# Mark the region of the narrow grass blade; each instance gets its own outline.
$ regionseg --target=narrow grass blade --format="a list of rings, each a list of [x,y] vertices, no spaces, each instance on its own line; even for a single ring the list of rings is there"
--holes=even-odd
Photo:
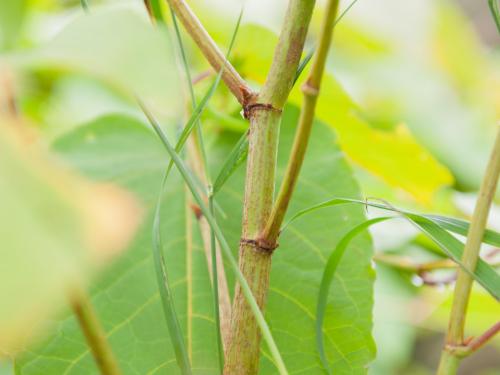
[[[404,215],[411,220],[424,234],[431,239],[445,252],[447,256],[453,260],[492,295],[496,300],[500,300],[500,277],[493,268],[480,258],[479,259],[475,270],[471,270],[464,266],[461,260],[465,244],[459,240],[437,224],[430,220],[420,215],[410,214]]]
[[[464,222],[454,219],[446,218],[446,225],[441,226],[444,221],[440,215],[439,219],[432,215],[427,216],[397,209],[391,206],[382,204],[353,199],[343,198],[334,198],[298,212],[283,226],[282,231],[284,231],[288,225],[300,217],[319,209],[344,204],[358,204],[377,208],[397,213],[405,217],[409,220],[420,230],[436,243],[442,249],[445,254],[464,269],[496,299],[500,299],[500,277],[493,268],[481,259],[478,260],[478,265],[474,271],[468,269],[462,264],[461,260],[463,252],[464,244],[446,231],[449,230],[460,235],[464,233],[463,226]],[[493,231],[489,231],[489,240],[497,238],[500,234]]]
[[[332,373],[326,355],[324,347],[323,329],[322,329],[328,300],[328,296],[331,283],[334,277],[335,272],[351,240],[358,234],[367,229],[371,225],[393,218],[394,217],[382,217],[366,221],[354,227],[341,239],[336,247],[329,257],[323,273],[318,296],[316,312],[316,342],[321,362],[326,372],[331,375]]]
[[[218,192],[228,179],[234,172],[246,159],[248,152],[248,130],[240,138],[236,144],[233,148],[218,174],[215,180],[213,187],[213,196]]]
[[[268,346],[275,364],[280,375],[288,374],[285,365],[265,319],[260,309],[244,276],[239,269],[238,264],[232,253],[228,243],[219,226],[216,220],[205,203],[198,191],[193,177],[187,168],[184,163],[168,140],[162,129],[148,110],[143,103],[139,101],[140,105],[165,148],[169,154],[191,192],[194,199],[200,208],[207,221],[212,229],[231,268],[253,313],[257,323]]]
[[[224,366],[224,351],[222,343],[219,300],[218,281],[217,255],[216,248],[216,239],[214,231],[211,228],[210,237],[210,244],[212,267],[212,277],[213,293],[214,315],[216,326],[216,336],[218,352],[219,366],[220,373],[222,374]],[[211,193],[209,197],[209,209],[213,217],[215,217],[213,201],[213,194]]]
[[[312,58],[314,54],[315,50],[315,47],[312,47],[306,55],[301,61],[297,69],[297,70],[293,83],[294,86],[301,74]],[[355,4],[358,0],[353,0],[346,8],[338,17],[335,22],[333,26],[334,27],[338,24],[347,13]],[[490,2],[495,0],[489,0]]]
[[[489,6],[495,22],[497,27],[498,32],[500,33],[500,8],[499,1],[497,0],[488,0]]]
[[[195,127],[198,123],[201,116],[209,101],[214,94],[222,78],[223,67],[219,72],[215,80],[202,99],[199,104],[195,107],[180,136],[175,147],[175,152],[180,152],[184,146],[187,140]],[[237,32],[238,32],[242,16],[241,12],[237,22],[227,52],[226,58],[228,58],[234,44]],[[169,174],[173,165],[173,160],[171,160],[167,168],[166,174]],[[193,93],[192,99],[195,104],[194,91]],[[186,64],[187,72],[189,70]]]
[[[158,24],[162,24],[165,25],[163,14],[161,7],[161,3],[160,0],[147,0],[147,4],[145,5],[149,5],[150,10],[153,17]]]
[[[467,221],[438,215],[421,215],[431,220],[443,228],[452,232],[465,236],[467,236],[470,224]],[[494,231],[489,229],[486,229],[483,239],[483,242],[490,245],[500,247],[500,233]]]
[[[81,2],[80,0],[81,6],[85,12],[89,12],[89,7],[88,0],[81,0]]]
[[[293,85],[294,86],[297,81],[304,70],[312,58],[314,54],[315,50],[315,47],[312,47],[306,55],[300,62],[298,67],[294,78]]]
[[[159,221],[160,214],[156,213],[153,228],[153,252],[156,275],[165,317],[170,336],[171,342],[173,346],[176,357],[177,363],[183,375],[188,375],[192,374],[190,363],[186,347],[174,304],[173,297],[169,285],[168,276],[162,251],[163,248],[160,234]],[[160,205],[158,204],[155,211],[159,211]]]
[[[405,218],[409,220],[424,234],[436,243],[447,255],[461,266],[473,277],[494,297],[498,300],[500,296],[500,278],[493,268],[480,259],[474,273],[466,269],[460,260],[464,249],[464,244],[430,219],[421,215],[398,212]],[[330,286],[334,277],[337,268],[340,261],[352,239],[372,225],[392,219],[399,219],[401,216],[390,216],[388,217],[381,217],[368,220],[354,227],[346,234],[342,237],[334,250],[329,257],[323,273],[318,296],[316,315],[316,343],[321,362],[327,373],[332,374],[326,356],[324,347],[323,326]],[[366,204],[366,202],[360,201],[344,200],[344,203],[355,203]],[[397,210],[388,206],[386,207],[391,211],[397,212]],[[336,200],[335,204],[343,204],[340,200]]]

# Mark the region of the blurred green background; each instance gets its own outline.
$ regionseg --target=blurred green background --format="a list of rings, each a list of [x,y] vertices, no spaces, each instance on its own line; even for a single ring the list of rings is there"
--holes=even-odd
[[[434,212],[469,218],[500,116],[500,38],[490,14],[486,0],[422,0],[412,1],[390,0],[359,0],[339,24],[335,32],[333,51],[328,62],[328,71],[352,98],[348,114],[355,113],[357,126],[344,127],[336,121],[336,112],[323,111],[318,114],[338,131],[341,145],[350,159],[365,196],[387,199],[393,204],[426,212]],[[433,273],[426,279],[378,262],[375,303],[375,336],[378,354],[370,369],[372,375],[431,375],[437,363],[448,318],[451,292],[450,271]],[[142,117],[131,100],[115,84],[104,84],[89,72],[63,72],[52,69],[28,67],[28,74],[13,80],[19,109],[49,140],[105,113],[120,112]],[[48,41],[65,25],[82,12],[79,1],[63,0],[4,0],[0,6],[0,48],[7,57],[11,51],[29,61],[22,53]],[[254,36],[278,29],[287,1],[247,0],[245,6],[242,31],[238,37],[233,59],[236,67],[256,86],[260,84],[271,57],[274,42]],[[398,256],[410,256],[417,262],[438,258],[433,248],[407,224],[389,223],[373,229],[376,251]],[[242,2],[224,0],[190,1],[220,45],[226,45]],[[476,336],[499,319],[500,306],[478,286],[474,290],[469,310],[467,334]],[[237,132],[244,128],[237,104],[222,87],[204,117],[212,128],[223,127]],[[496,339],[475,355],[465,360],[460,371],[462,375],[500,374],[500,340]],[[188,42],[190,62],[195,76],[206,71],[207,66],[194,47]],[[147,82],[143,89],[150,93],[153,103],[164,99],[161,87],[154,87],[154,78],[139,76],[136,81]],[[130,6],[143,8],[140,0],[90,1],[92,6]],[[500,231],[500,192],[490,217],[489,226]],[[484,248],[483,253],[490,262],[499,264],[499,249]],[[308,49],[313,46],[322,9],[315,13]],[[0,374],[10,374],[9,364],[0,367]],[[332,94],[333,107],[343,99]],[[172,114],[163,109],[161,116],[168,119]],[[341,1],[342,9],[351,2]],[[168,83],[171,77],[162,77]]]

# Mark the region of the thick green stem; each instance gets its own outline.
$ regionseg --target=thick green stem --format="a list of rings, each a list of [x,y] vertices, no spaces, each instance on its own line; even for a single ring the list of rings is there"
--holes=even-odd
[[[242,236],[239,257],[239,267],[245,277],[260,308],[264,309],[268,290],[271,265],[271,257],[273,248],[259,242],[260,234],[264,228],[272,209],[275,182],[275,174],[279,129],[282,109],[290,92],[303,49],[308,27],[314,6],[315,0],[290,0],[271,68],[260,95],[245,108],[246,114],[250,121],[249,148],[245,189]],[[260,356],[260,333],[252,312],[244,297],[240,285],[237,285],[234,298],[231,331],[231,338],[224,369],[225,375],[257,375]]]
[[[499,128],[483,181],[480,189],[478,198],[473,215],[462,259],[463,265],[470,270],[474,270],[478,261],[479,253],[492,201],[495,194],[498,181],[500,174],[500,128]],[[445,348],[441,359],[440,368],[446,369],[450,368],[451,370],[447,372],[437,372],[441,375],[451,375],[456,373],[456,368],[445,366],[449,359],[450,352],[446,348],[452,348],[464,346],[464,331],[467,309],[473,281],[473,279],[470,274],[461,269],[459,269],[455,288],[451,313]]]
[[[255,95],[251,89],[234,68],[227,60],[225,56],[220,50],[203,26],[184,0],[167,0],[171,7],[186,30],[215,71],[219,72],[224,65],[224,69],[222,75],[222,79],[233,94],[240,103],[245,106],[253,99]]]
[[[295,137],[291,153],[283,181],[275,204],[270,218],[262,235],[263,241],[269,244],[275,244],[279,235],[280,227],[282,223],[294,190],[303,162],[309,139],[314,118],[315,110],[321,82],[328,53],[338,10],[339,0],[329,0],[325,10],[325,16],[321,28],[319,44],[315,54],[311,70],[308,78],[302,87],[304,98],[303,106],[301,112],[297,131]]]
[[[72,309],[89,346],[95,361],[102,375],[121,375],[117,362],[107,341],[105,333],[100,324],[97,316],[86,293],[82,291],[77,291],[69,296]]]

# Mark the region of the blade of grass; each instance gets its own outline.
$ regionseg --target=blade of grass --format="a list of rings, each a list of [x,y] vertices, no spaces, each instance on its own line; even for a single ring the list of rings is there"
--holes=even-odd
[[[174,13],[171,12],[173,22],[182,58],[184,68],[188,83],[192,104],[195,108],[190,118],[184,127],[175,148],[176,152],[180,152],[184,146],[193,129],[197,129],[196,145],[200,151],[202,165],[204,172],[204,176],[209,182],[210,179],[205,148],[199,118],[213,95],[221,80],[224,66],[222,67],[211,87],[198,105],[197,105],[188,64],[180,32]],[[216,334],[219,359],[219,363],[223,366],[224,360],[221,333],[219,298],[217,259],[217,250],[215,241],[215,237],[211,229],[210,238],[210,255],[212,262],[212,280],[214,300],[214,317],[216,324]],[[160,194],[155,215],[155,221],[161,222],[161,200],[169,174],[174,164],[171,158],[164,176],[160,189]],[[226,57],[227,60],[234,45],[243,14],[243,9],[242,9],[237,20],[229,45]],[[214,204],[209,192],[210,205],[212,211]],[[201,176],[194,181],[200,185]],[[161,232],[155,235],[161,238]],[[210,184],[206,191],[211,191]],[[155,227],[159,230],[160,226]]]
[[[213,190],[212,194],[215,195],[222,187],[228,179],[234,172],[246,159],[248,152],[248,131],[246,131],[240,138],[231,151],[228,157],[221,168],[216,178],[213,186]]]
[[[341,239],[336,247],[329,257],[327,263],[323,272],[318,295],[316,313],[316,343],[319,354],[320,360],[326,372],[331,375],[332,372],[327,359],[324,347],[323,329],[323,325],[330,286],[336,270],[347,247],[351,240],[358,234],[372,225],[392,218],[394,217],[380,217],[366,221],[354,227]]]
[[[391,211],[400,213],[405,218],[409,220],[424,234],[436,243],[450,258],[456,262],[481,284],[492,295],[498,300],[500,295],[500,279],[495,271],[488,264],[483,261],[479,261],[474,273],[464,267],[460,259],[463,252],[464,244],[430,219],[421,215],[403,213],[389,206],[374,205],[378,208],[384,208]],[[401,218],[398,216],[390,216],[388,217],[380,217],[368,220],[358,225],[353,228],[341,238],[334,250],[329,257],[323,273],[318,296],[316,314],[316,342],[321,362],[328,374],[332,374],[326,356],[324,347],[323,326],[328,298],[329,289],[339,263],[348,246],[354,237],[375,224],[388,220]],[[362,201],[344,200],[337,200],[335,204],[356,203],[366,205],[367,203]]]
[[[192,79],[182,38],[176,16],[170,4],[169,5],[170,12],[181,56],[183,66],[190,94],[191,103],[194,110],[196,107],[196,98],[192,81]],[[209,172],[207,158],[202,131],[202,126],[199,117],[196,122],[196,134],[195,141],[198,147],[201,157],[203,168],[205,172],[205,176],[209,182],[210,178]],[[241,18],[241,14],[239,19],[230,44],[229,50],[230,52]],[[217,86],[221,79],[223,71],[222,67],[217,78]],[[226,59],[229,57],[226,54]]]
[[[161,202],[159,198],[154,218],[153,231],[153,252],[156,275],[164,313],[171,340],[176,357],[177,363],[183,375],[188,375],[192,374],[191,367],[188,354],[174,304],[173,297],[170,289],[169,284],[165,260],[162,252],[163,246],[160,231],[159,211]]]
[[[160,126],[143,103],[139,99],[139,104],[169,154],[187,185],[191,191],[194,199],[209,223],[234,274],[240,284],[245,297],[253,313],[265,340],[268,346],[275,364],[280,374],[283,375],[288,374],[284,363],[270,330],[245,278],[239,269],[238,264],[232,253],[228,243],[218,224],[196,188],[194,179],[182,160],[176,152]]]
[[[161,7],[160,0],[145,0],[145,3],[148,10],[153,17],[155,21],[159,24],[165,25],[163,14]]]
[[[211,229],[210,234],[210,246],[212,262],[212,276],[213,294],[214,314],[216,326],[216,330],[217,334],[216,336],[218,352],[219,366],[219,372],[222,373],[224,365],[224,350],[222,342],[221,328],[220,315],[219,296],[218,285],[218,278],[216,238],[213,229]],[[209,195],[209,209],[213,217],[215,217],[214,207],[213,202],[213,195],[212,191]]]
[[[295,220],[304,215],[319,209],[344,204],[358,204],[377,208],[398,213],[411,221],[420,230],[430,238],[442,249],[445,254],[467,272],[491,294],[496,300],[500,299],[500,277],[492,267],[480,259],[476,268],[474,271],[467,269],[461,261],[464,247],[463,243],[447,232],[447,230],[453,231],[460,227],[455,226],[441,227],[442,219],[434,221],[432,215],[426,216],[406,211],[400,210],[388,205],[347,198],[335,198],[303,210],[293,215],[287,223],[282,228],[282,232]],[[447,218],[451,222],[457,219]]]
[[[500,6],[498,0],[488,0],[489,6],[495,22],[497,27],[498,32],[500,33]]]
[[[430,219],[434,222],[438,224],[445,229],[464,236],[467,236],[468,230],[469,232],[470,223],[464,220],[437,215],[421,215]],[[483,243],[488,244],[494,246],[500,247],[500,233],[486,228],[483,239]]]

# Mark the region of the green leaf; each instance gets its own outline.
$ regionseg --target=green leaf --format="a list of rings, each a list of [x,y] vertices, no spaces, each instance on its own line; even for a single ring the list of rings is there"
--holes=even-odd
[[[316,111],[317,118],[330,125],[338,135],[341,146],[351,160],[393,187],[402,189],[411,194],[420,203],[429,204],[439,189],[452,183],[453,178],[449,171],[432,156],[425,148],[420,145],[404,124],[399,124],[392,130],[382,130],[374,128],[366,121],[362,112],[338,81],[328,72],[323,79]],[[242,61],[238,68],[243,75],[261,84],[264,82],[273,53],[277,38],[275,34],[265,28],[254,25],[246,25],[240,30],[239,43],[234,52],[235,60]],[[303,99],[302,93],[298,88],[307,75],[307,67],[292,92],[288,102],[300,106]],[[257,49],[260,54],[254,54]]]
[[[82,13],[46,43],[36,48],[6,56],[6,61],[15,68],[36,69],[44,68],[74,71],[94,76],[131,98],[133,94],[138,95],[156,112],[166,116],[177,113],[181,106],[178,91],[178,81],[173,56],[168,37],[163,30],[153,28],[141,14],[130,8],[116,7],[97,8],[86,14]]]
[[[27,6],[27,0],[18,0],[14,1],[0,1],[0,50],[3,48],[10,48],[18,37],[19,32],[22,26],[24,18],[26,14]]]
[[[161,309],[150,246],[150,231],[156,194],[165,166],[165,152],[153,133],[135,120],[115,116],[101,119],[73,132],[56,143],[56,148],[69,162],[95,178],[114,181],[134,191],[149,209],[148,219],[139,237],[130,250],[92,289],[93,304],[101,317],[110,342],[125,374],[179,374]],[[339,238],[353,226],[365,220],[362,207],[344,207],[336,214],[291,225],[280,241],[280,247],[274,255],[266,317],[288,370],[292,373],[324,374],[315,347],[315,318],[316,296],[327,257]],[[172,171],[162,209],[162,232],[165,244],[165,256],[175,304],[191,357],[193,373],[203,375],[218,374],[217,352],[212,297],[205,256],[196,234],[193,252],[193,270],[189,275],[186,270],[184,187],[177,171]],[[374,274],[370,262],[372,253],[369,235],[360,236],[349,246],[337,271],[328,299],[324,328],[326,341],[325,353],[335,374],[364,374],[375,353],[371,332],[372,293]],[[318,122],[314,127],[311,146],[291,209],[299,210],[333,194],[360,198],[359,189],[330,129]],[[25,375],[48,373],[72,375],[94,373],[95,367],[72,317],[59,320],[57,331],[48,343],[36,348],[17,364],[19,373]],[[238,168],[216,195],[227,217],[217,219],[235,255],[237,252],[241,228],[244,168]],[[293,128],[298,116],[297,108],[285,109],[278,167],[278,174],[282,175],[293,139]],[[219,170],[239,138],[228,132],[220,135],[209,152],[213,170]],[[268,347],[262,344],[261,375],[278,373]],[[187,323],[192,322],[192,337],[187,337]],[[188,282],[193,288],[192,298],[188,298]],[[234,287],[234,276],[228,273],[229,281]],[[188,316],[188,306],[192,306],[192,314]]]
[[[50,319],[65,306],[66,298],[76,290],[84,287],[97,268],[112,255],[123,248],[134,233],[137,221],[137,210],[132,198],[126,193],[116,188],[97,186],[61,167],[60,161],[54,162],[54,155],[49,155],[30,144],[19,134],[14,132],[20,129],[21,123],[11,123],[0,120],[0,206],[0,235],[2,239],[0,274],[0,298],[2,305],[0,312],[0,356],[12,357],[39,335],[43,335],[51,323]]]
[[[316,310],[316,343],[322,364],[326,371],[330,374],[332,374],[332,372],[325,353],[323,331],[323,325],[330,287],[332,281],[339,264],[348,246],[354,237],[372,225],[393,218],[391,217],[381,217],[366,221],[354,227],[340,240],[335,249],[328,258],[328,260],[324,270],[318,295],[318,300]]]
[[[234,146],[219,172],[217,176],[213,185],[213,189],[212,194],[216,195],[217,193],[222,187],[229,178],[236,170],[246,159],[248,152],[248,132],[245,132]]]

